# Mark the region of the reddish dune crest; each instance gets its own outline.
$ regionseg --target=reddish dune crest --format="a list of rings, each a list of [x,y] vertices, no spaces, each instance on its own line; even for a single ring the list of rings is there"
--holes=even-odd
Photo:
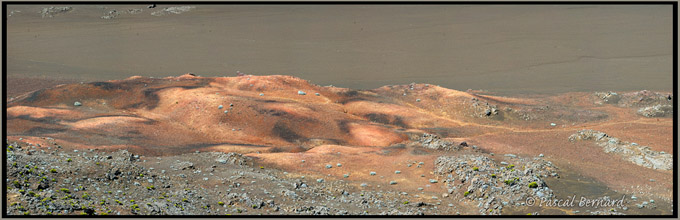
[[[48,137],[91,146],[140,146],[148,154],[173,154],[207,148],[214,149],[241,149],[279,151],[283,149],[303,150],[326,144],[385,147],[407,141],[412,134],[435,133],[444,137],[463,139],[483,134],[522,129],[550,129],[549,121],[571,126],[585,125],[615,119],[611,116],[628,118],[639,116],[632,113],[621,114],[623,107],[615,105],[598,105],[592,101],[593,97],[582,94],[574,94],[581,104],[561,103],[549,98],[533,99],[498,97],[458,91],[426,84],[386,86],[372,90],[355,90],[314,85],[305,80],[291,76],[273,75],[269,76],[203,77],[187,74],[178,77],[154,78],[135,76],[124,80],[62,85],[33,92],[8,102],[8,135],[13,136],[35,136]]]

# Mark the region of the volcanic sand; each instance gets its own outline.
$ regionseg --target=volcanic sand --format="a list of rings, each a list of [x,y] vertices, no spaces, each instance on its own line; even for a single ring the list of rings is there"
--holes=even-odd
[[[192,72],[205,76],[223,76],[224,72],[240,71],[257,75],[272,74],[293,75],[323,85],[333,85],[357,89],[371,89],[390,84],[406,84],[412,82],[431,83],[458,90],[483,89],[502,94],[532,93],[553,94],[578,91],[641,90],[670,90],[673,58],[673,8],[669,5],[366,5],[189,5],[196,7],[181,14],[151,15],[175,5],[158,4],[157,8],[149,9],[146,4],[128,5],[60,5],[74,7],[70,12],[43,17],[38,12],[53,5],[8,5],[7,28],[7,70],[9,78],[38,77],[89,82],[121,79],[136,75],[166,77]],[[121,13],[113,19],[100,18],[113,10]],[[129,13],[136,9],[141,13]]]

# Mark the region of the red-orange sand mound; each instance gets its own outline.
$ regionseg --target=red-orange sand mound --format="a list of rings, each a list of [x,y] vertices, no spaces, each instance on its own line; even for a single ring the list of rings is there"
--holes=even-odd
[[[10,141],[22,138],[27,141],[52,140],[78,148],[125,149],[149,155],[173,155],[198,150],[238,152],[257,158],[263,163],[290,170],[340,178],[347,169],[326,169],[324,165],[340,163],[353,171],[348,179],[365,178],[372,169],[400,183],[399,187],[421,186],[426,179],[398,179],[408,175],[393,175],[396,169],[407,170],[403,161],[424,162],[423,169],[414,169],[414,176],[428,175],[438,154],[415,154],[398,147],[425,133],[431,133],[460,142],[464,141],[488,152],[533,155],[543,154],[560,166],[569,167],[619,190],[635,185],[644,185],[648,179],[667,180],[673,173],[643,168],[606,153],[592,143],[571,143],[566,139],[581,128],[599,130],[622,140],[648,146],[653,150],[672,153],[672,117],[646,118],[636,113],[637,105],[602,104],[590,93],[570,93],[547,97],[500,97],[457,91],[426,84],[386,86],[377,89],[360,91],[342,88],[319,86],[291,76],[247,76],[210,78],[185,75],[159,79],[135,76],[124,80],[62,85],[25,94],[7,103],[7,128]],[[664,196],[670,195],[670,185],[663,183],[658,193]],[[599,173],[614,174],[605,177]]]

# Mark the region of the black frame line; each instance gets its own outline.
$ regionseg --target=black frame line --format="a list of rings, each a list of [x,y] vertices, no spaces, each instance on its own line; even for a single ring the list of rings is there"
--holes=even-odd
[[[562,1],[483,1],[461,2],[439,1],[407,1],[403,2],[391,1],[363,1],[359,2],[353,1],[234,1],[224,2],[202,1],[116,1],[110,2],[102,1],[2,1],[3,24],[2,33],[2,82],[3,102],[6,106],[7,100],[7,5],[88,5],[97,4],[118,5],[122,4],[135,5],[161,4],[176,5],[180,4],[195,5],[288,5],[292,4],[301,5],[672,5],[673,11],[673,96],[677,98],[673,99],[673,161],[674,165],[673,174],[673,215],[638,215],[614,216],[551,215],[530,216],[522,215],[505,215],[495,216],[473,215],[435,215],[413,216],[389,216],[367,215],[321,216],[293,215],[266,215],[261,216],[255,215],[216,216],[202,215],[164,215],[158,216],[136,215],[99,216],[61,215],[7,215],[7,199],[2,199],[2,218],[122,218],[126,217],[145,218],[351,218],[355,217],[368,218],[453,218],[459,217],[468,218],[531,218],[535,217],[546,218],[577,218],[581,217],[600,218],[678,218],[677,186],[678,182],[678,172],[677,168],[678,160],[677,142],[678,128],[678,101],[677,96],[678,84],[678,42],[677,15],[678,1]],[[7,140],[7,110],[5,105],[2,109],[3,116],[2,131],[3,139]],[[7,156],[7,152],[3,150],[2,176],[3,180],[7,180],[7,168],[4,160]],[[7,196],[7,187],[2,187],[3,198]]]

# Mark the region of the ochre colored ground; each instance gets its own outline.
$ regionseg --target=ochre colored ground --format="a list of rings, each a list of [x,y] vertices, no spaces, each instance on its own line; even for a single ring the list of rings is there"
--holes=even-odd
[[[7,104],[7,127],[10,141],[22,138],[27,142],[48,144],[42,137],[49,137],[61,144],[84,148],[125,149],[147,155],[172,155],[199,150],[243,153],[256,158],[264,166],[273,166],[309,178],[341,178],[349,173],[347,180],[376,187],[392,180],[397,181],[396,189],[406,190],[423,187],[425,192],[437,194],[442,188],[426,187],[433,178],[433,161],[444,152],[425,150],[417,152],[402,147],[424,133],[435,133],[456,142],[465,141],[486,151],[495,153],[498,160],[508,153],[534,156],[541,154],[561,168],[568,169],[602,182],[614,190],[636,192],[640,190],[670,199],[672,190],[672,171],[653,170],[632,164],[615,155],[604,153],[600,147],[589,141],[569,142],[567,137],[581,129],[599,130],[623,141],[634,142],[657,151],[673,152],[672,118],[645,118],[635,113],[636,108],[593,104],[593,96],[588,93],[569,93],[551,97],[518,98],[499,97],[452,90],[431,85],[420,84],[389,86],[363,91],[313,85],[304,80],[288,76],[251,76],[208,78],[185,75],[159,79],[139,77],[116,81],[62,85],[22,95]],[[499,113],[488,117],[480,114],[479,106],[494,105]],[[372,171],[378,172],[374,177],[368,174]],[[416,162],[425,162],[419,169]],[[77,100],[83,106],[73,106]],[[329,163],[333,169],[324,168]],[[301,90],[307,95],[298,95]]]

